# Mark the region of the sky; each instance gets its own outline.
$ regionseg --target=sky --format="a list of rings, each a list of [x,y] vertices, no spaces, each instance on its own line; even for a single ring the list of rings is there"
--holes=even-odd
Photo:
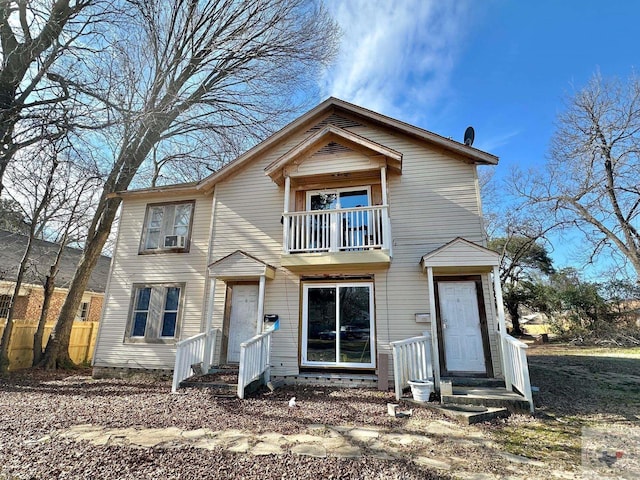
[[[327,0],[327,6],[342,29],[341,51],[336,61],[320,80],[321,97],[334,96],[462,142],[465,129],[471,125],[475,130],[475,147],[500,156],[500,165],[494,169],[497,182],[507,177],[514,167],[525,169],[543,167],[557,116],[564,108],[565,98],[581,89],[598,70],[604,77],[626,78],[639,66],[638,25],[640,2],[617,0],[602,1],[546,0],[527,1],[505,0]],[[576,265],[582,250],[576,238],[570,236],[555,240],[552,256],[557,267]]]

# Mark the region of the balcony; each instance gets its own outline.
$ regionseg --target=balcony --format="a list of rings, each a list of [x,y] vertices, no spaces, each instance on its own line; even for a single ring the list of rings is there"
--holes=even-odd
[[[302,270],[320,266],[333,265],[337,267],[362,264],[385,265],[390,264],[390,234],[391,230],[387,205],[293,212],[286,212],[283,216],[283,248],[282,265],[293,270]]]

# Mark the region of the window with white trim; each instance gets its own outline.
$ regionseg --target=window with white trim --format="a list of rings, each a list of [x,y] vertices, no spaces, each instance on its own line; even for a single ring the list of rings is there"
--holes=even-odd
[[[2,318],[6,319],[8,316],[10,305],[11,299],[11,295],[0,295],[0,318]]]
[[[131,312],[127,326],[125,341],[135,343],[173,343],[179,337],[180,319],[183,300],[184,284],[166,283],[168,284],[140,284],[134,285],[132,300]]]
[[[79,308],[76,316],[76,320],[79,321],[86,321],[88,317],[89,309],[89,302],[82,302]]]
[[[351,368],[375,368],[375,340],[374,317],[373,282],[338,282],[336,283],[308,283],[303,286],[302,360],[302,366],[327,366]]]
[[[189,247],[191,228],[194,205],[193,201],[179,203],[161,204],[148,204],[145,220],[145,224],[140,247],[140,253],[177,252],[187,252]]]

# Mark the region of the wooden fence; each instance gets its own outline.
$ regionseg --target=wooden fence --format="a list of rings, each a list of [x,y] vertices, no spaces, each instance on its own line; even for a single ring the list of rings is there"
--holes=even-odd
[[[30,367],[32,362],[33,354],[33,338],[37,328],[37,322],[20,320],[14,320],[14,324],[10,342],[9,358],[10,360],[10,370],[15,370]],[[73,325],[71,333],[69,349],[69,354],[72,361],[77,364],[91,362],[95,346],[98,328],[98,322],[92,322],[76,321]],[[55,323],[46,323],[43,339],[43,347],[45,346]],[[6,321],[0,320],[0,339],[4,331]]]

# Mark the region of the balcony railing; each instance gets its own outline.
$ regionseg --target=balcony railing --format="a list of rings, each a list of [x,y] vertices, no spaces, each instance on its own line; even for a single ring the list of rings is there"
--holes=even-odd
[[[285,253],[300,253],[354,251],[377,249],[388,249],[390,235],[388,205],[379,206],[348,208],[333,210],[320,210],[297,212],[289,212],[284,214],[283,243]]]

